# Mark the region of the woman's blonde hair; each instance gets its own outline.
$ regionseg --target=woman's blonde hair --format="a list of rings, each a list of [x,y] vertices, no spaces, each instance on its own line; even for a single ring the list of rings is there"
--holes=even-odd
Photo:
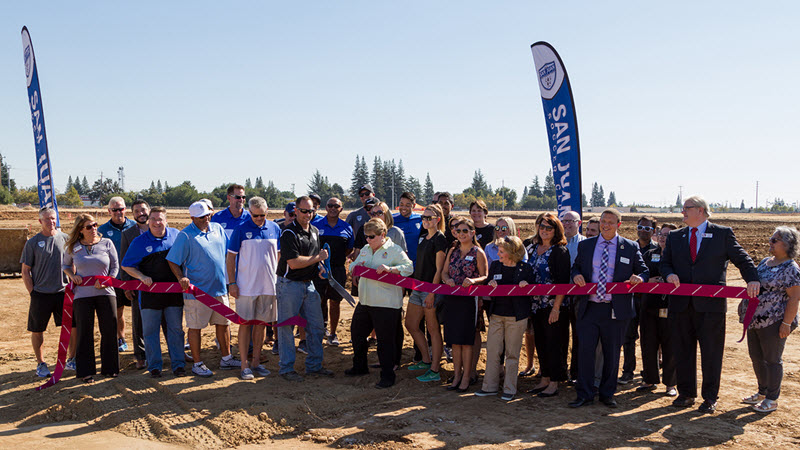
[[[388,229],[386,223],[382,220],[378,218],[373,218],[368,221],[364,226],[364,231],[366,235],[368,233],[378,235],[386,233]]]
[[[525,254],[525,249],[522,240],[516,236],[507,236],[497,240],[497,246],[502,249],[508,254],[510,259],[516,264],[522,260]]]
[[[443,211],[440,205],[434,203],[427,206],[425,209],[433,212],[438,219],[437,226],[438,231],[445,233],[445,222],[444,224],[445,219]]]
[[[86,223],[88,222],[95,221],[95,219],[92,215],[83,213],[76,216],[73,227],[66,242],[65,246],[65,250],[71,254],[73,254],[73,249],[76,243],[78,243],[82,237],[82,232]]]

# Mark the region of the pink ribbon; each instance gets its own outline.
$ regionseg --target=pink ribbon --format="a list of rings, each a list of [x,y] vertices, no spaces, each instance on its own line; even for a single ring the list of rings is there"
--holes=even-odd
[[[499,285],[495,287],[484,285],[475,285],[467,287],[458,286],[452,287],[445,284],[435,284],[389,273],[378,274],[376,270],[361,266],[356,266],[353,271],[353,276],[366,278],[418,291],[447,295],[468,296],[525,296],[548,295],[590,295],[596,293],[597,283],[588,283],[581,288],[575,284],[533,284],[523,287],[516,285]],[[641,283],[635,286],[625,282],[606,283],[606,293],[613,294],[626,294],[630,293],[651,294],[660,294],[725,298],[737,298],[748,299],[748,305],[744,320],[744,327],[742,337],[738,342],[743,341],[747,329],[752,320],[758,303],[758,299],[749,297],[746,288],[730,286],[687,284],[682,284],[677,287],[670,283]]]
[[[155,282],[150,287],[137,280],[124,281],[105,276],[89,276],[82,278],[81,286],[93,286],[97,280],[104,286],[111,286],[132,291],[143,291],[157,293],[184,292],[192,295],[200,302],[234,323],[241,325],[258,325],[273,326],[266,322],[254,320],[244,320],[230,308],[192,284],[187,291],[182,291],[181,285],[176,282]],[[72,329],[73,300],[74,302],[73,283],[67,285],[65,292],[61,331],[60,335],[57,362],[50,380],[35,389],[41,390],[56,384],[60,379],[64,371],[68,346]],[[302,327],[306,327],[307,321],[299,316],[294,316],[274,326],[296,325]]]

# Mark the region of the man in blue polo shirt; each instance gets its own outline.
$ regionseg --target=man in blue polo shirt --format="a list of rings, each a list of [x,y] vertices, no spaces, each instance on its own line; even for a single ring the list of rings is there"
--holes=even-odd
[[[199,201],[189,206],[192,223],[180,232],[167,256],[170,267],[185,291],[192,284],[229,307],[226,283],[225,270],[227,241],[224,230],[220,224],[210,222],[211,210],[205,202]],[[189,330],[189,343],[194,363],[191,371],[198,376],[209,377],[213,374],[202,361],[200,351],[201,330],[209,324],[215,325],[217,338],[222,356],[220,369],[232,369],[240,367],[240,361],[233,359],[230,350],[229,321],[224,317],[204,305],[190,294],[184,294],[184,308],[186,325]]]
[[[218,223],[224,228],[226,237],[229,240],[235,228],[246,222],[250,219],[250,213],[244,209],[244,204],[246,199],[244,186],[237,184],[233,184],[228,187],[227,192],[228,207],[214,214],[211,219],[211,222]]]
[[[339,217],[343,207],[341,200],[333,196],[326,203],[327,216],[319,216],[311,222],[319,231],[320,245],[328,244],[331,250],[330,259],[332,275],[339,284],[344,286],[347,278],[345,263],[346,258],[351,254],[354,246],[354,233],[351,226]],[[336,290],[332,288],[327,280],[320,278],[314,278],[314,284],[320,296],[324,325],[327,331],[328,315],[330,311],[330,332],[327,336],[328,345],[335,346],[340,345],[336,333],[340,316],[340,304],[343,297]],[[330,309],[327,307],[330,300]]]
[[[147,368],[153,378],[160,378],[163,364],[160,342],[159,329],[163,320],[166,325],[166,337],[172,372],[176,376],[185,376],[184,334],[182,326],[183,310],[183,297],[179,292],[167,293],[153,293],[141,290],[139,299],[140,307]],[[125,256],[121,264],[122,268],[127,274],[148,286],[155,282],[177,282],[176,275],[172,273],[166,257],[180,232],[176,229],[168,227],[165,207],[153,207],[148,216],[148,230],[134,238],[126,250]]]
[[[400,197],[398,208],[399,213],[393,214],[394,225],[401,229],[404,234],[408,251],[408,255],[412,262],[416,262],[416,252],[421,231],[421,215],[413,212],[416,202],[416,198],[414,194],[410,192],[403,192]]]
[[[111,217],[109,221],[98,227],[98,232],[100,236],[110,239],[113,243],[117,252],[118,261],[121,260],[121,241],[123,232],[132,227],[136,226],[136,222],[125,217],[126,208],[126,204],[124,199],[120,197],[112,197],[109,201],[107,208]],[[124,306],[131,306],[131,301],[126,297],[124,289],[115,288],[117,308],[117,323],[118,345],[120,352],[128,350],[128,346],[125,340],[125,322],[123,316]],[[116,275],[119,279],[120,274]]]
[[[280,227],[274,222],[265,220],[268,207],[266,201],[260,197],[254,197],[249,200],[250,219],[235,229],[230,239],[227,257],[227,269],[230,295],[236,299],[236,311],[243,320],[255,320],[270,323],[277,320],[276,286],[280,231]],[[270,372],[260,363],[261,349],[265,334],[266,325],[240,325],[238,336],[239,351],[242,356],[240,379],[252,380],[255,374],[266,377]],[[251,329],[253,343],[252,362],[247,362],[248,347],[250,343]]]

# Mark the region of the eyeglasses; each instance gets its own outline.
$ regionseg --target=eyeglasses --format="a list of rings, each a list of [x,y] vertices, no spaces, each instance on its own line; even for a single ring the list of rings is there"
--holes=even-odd
[[[314,209],[309,209],[297,208],[296,211],[305,214],[313,214],[317,211]]]
[[[508,231],[509,227],[507,226],[495,226],[495,230],[498,231]]]
[[[232,195],[233,198],[239,200],[245,200],[246,198],[246,196]]]
[[[114,212],[123,212],[127,209],[124,207],[120,208],[112,208],[111,211]]]
[[[547,224],[542,223],[542,224],[539,225],[539,229],[543,230],[544,231],[550,231],[554,230],[554,226]]]
[[[98,225],[96,222],[88,225],[85,225],[84,228],[86,230],[90,230],[95,229],[99,226]]]
[[[384,215],[384,213],[383,211],[379,209],[377,210],[373,208],[369,213],[370,216],[375,217],[379,217]]]
[[[369,197],[372,193],[368,191],[364,192],[360,192],[359,194],[359,197]]]
[[[329,208],[334,209],[338,209],[342,207],[342,205],[336,204],[327,204],[326,207]]]
[[[375,238],[379,236],[377,235],[365,235],[365,238],[369,240],[375,239]]]
[[[650,232],[654,230],[654,228],[649,226],[647,226],[637,225],[637,230],[639,231],[643,231]]]
[[[454,230],[455,233],[460,234],[466,234],[470,232],[471,231],[469,228],[465,228],[463,229],[458,229]]]
[[[770,243],[772,244],[776,244],[778,242],[783,242],[779,239],[774,237],[771,237],[769,240]]]
[[[699,208],[699,207],[695,205],[690,205],[692,206],[683,206],[682,211],[686,211],[693,208]]]
[[[261,218],[266,217],[266,214],[251,214],[251,217],[256,218]]]
[[[425,221],[429,221],[434,219],[437,216],[430,216],[422,215],[421,218],[421,220]]]

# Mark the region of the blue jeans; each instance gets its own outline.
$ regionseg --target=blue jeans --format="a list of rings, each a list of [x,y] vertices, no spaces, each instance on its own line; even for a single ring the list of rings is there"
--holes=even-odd
[[[324,328],[320,297],[312,282],[292,281],[280,276],[277,283],[277,319],[279,323],[298,315],[307,320],[306,333],[306,345],[309,353],[305,361],[306,373],[318,371],[322,368],[323,351],[322,342],[324,335]],[[294,339],[291,326],[280,326],[278,330],[279,356],[279,373],[283,374],[295,371],[294,366],[296,357]]]
[[[182,324],[183,308],[179,306],[165,307],[164,310],[144,308],[140,310],[148,371],[161,370],[163,365],[159,331],[161,327],[162,314],[166,322],[167,328],[167,347],[173,373],[176,369],[185,367],[184,342],[184,334]]]

